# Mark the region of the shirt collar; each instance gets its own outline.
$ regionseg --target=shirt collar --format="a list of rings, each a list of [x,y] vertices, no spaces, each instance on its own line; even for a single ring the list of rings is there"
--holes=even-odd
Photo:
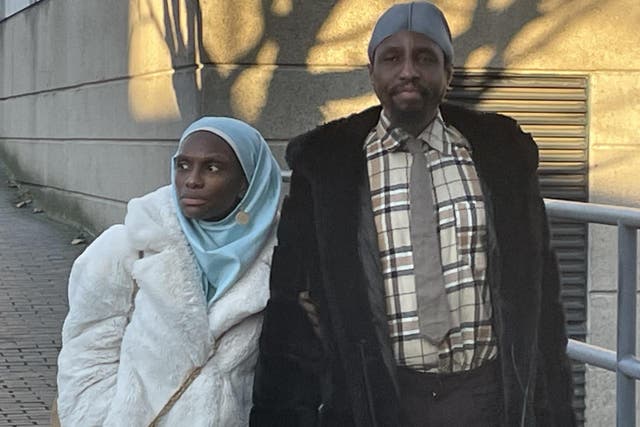
[[[435,119],[425,127],[425,128],[417,137],[426,143],[432,148],[442,153],[451,153],[453,146],[461,146],[470,149],[469,143],[459,131],[452,126],[447,125],[444,121],[440,109],[438,109]],[[375,128],[375,134],[376,138],[372,138],[369,143],[377,140],[381,141],[382,148],[392,152],[398,150],[401,145],[401,133],[393,131],[390,127],[391,123],[386,112],[382,110],[379,120]]]

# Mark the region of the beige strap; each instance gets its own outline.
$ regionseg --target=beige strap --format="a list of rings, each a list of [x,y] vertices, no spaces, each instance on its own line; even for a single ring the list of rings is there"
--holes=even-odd
[[[197,377],[203,369],[214,356],[217,352],[218,346],[222,339],[228,331],[226,331],[219,336],[215,342],[207,359],[204,364],[192,370],[190,374],[176,392],[171,397],[158,414],[149,425],[149,427],[156,427],[160,419],[170,411],[173,406],[180,398]],[[260,313],[256,313],[249,317],[252,317],[260,315]]]
[[[176,391],[154,419],[149,425],[149,427],[156,427],[159,420],[165,415],[166,415],[173,406],[179,399],[189,386],[195,380],[202,370],[203,366],[199,366],[194,369],[187,378],[178,390]]]
[[[204,365],[195,368],[189,375],[180,387],[172,396],[149,425],[149,427],[155,427],[160,419],[169,412],[169,411],[179,399],[190,385],[197,377],[205,366],[213,356],[217,347],[217,341],[210,356],[207,360]],[[133,287],[131,308],[127,317],[129,323],[135,307],[135,298],[139,289],[137,282],[134,278],[133,281]],[[144,251],[139,251],[138,254],[140,260],[144,257]]]
[[[191,384],[195,380],[202,370],[205,365],[206,365],[216,352],[218,340],[216,341],[212,353],[204,364],[193,369],[187,378],[175,393],[171,397],[161,410],[149,425],[149,427],[155,427],[161,418],[168,413],[173,406],[180,398]],[[135,308],[135,298],[138,291],[139,287],[135,279],[133,281],[132,305],[128,317],[128,321]],[[139,251],[139,259],[144,258],[144,251]]]
[[[50,427],[61,427],[58,411],[57,404],[57,396],[53,401],[51,407]]]
[[[132,279],[133,283],[133,287],[131,301],[131,306],[129,311],[127,314],[127,325],[130,323],[131,317],[134,311],[135,307],[135,298],[139,289],[139,287],[136,280]],[[141,259],[144,257],[144,251],[140,250],[139,252],[138,250],[138,258]]]
[[[215,343],[209,356],[203,365],[194,368],[186,379],[175,393],[171,397],[153,420],[149,425],[149,427],[156,427],[160,419],[165,415],[166,415],[187,389],[198,376],[202,370],[213,357],[216,353],[220,339],[225,335],[222,334]]]

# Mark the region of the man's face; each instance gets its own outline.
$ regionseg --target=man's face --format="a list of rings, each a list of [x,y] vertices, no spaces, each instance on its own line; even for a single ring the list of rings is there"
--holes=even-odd
[[[180,209],[187,218],[207,220],[220,220],[227,216],[237,205],[247,188],[247,181],[241,166],[232,148],[221,137],[206,131],[197,131],[185,138],[180,154],[175,158],[175,183]]]
[[[452,66],[445,66],[445,58],[442,49],[435,43],[424,35],[408,31],[401,31],[385,39],[376,49],[374,54],[373,63],[369,65],[370,78],[375,92],[385,110],[393,121],[405,122],[422,121],[426,119],[431,119],[443,98],[452,76]]]

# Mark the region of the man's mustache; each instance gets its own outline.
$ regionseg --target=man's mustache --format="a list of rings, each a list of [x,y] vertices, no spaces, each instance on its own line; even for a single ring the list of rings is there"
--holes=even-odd
[[[406,91],[416,91],[420,93],[425,93],[430,95],[432,91],[428,88],[416,82],[404,82],[406,83],[397,84],[391,88],[391,94],[395,94]]]

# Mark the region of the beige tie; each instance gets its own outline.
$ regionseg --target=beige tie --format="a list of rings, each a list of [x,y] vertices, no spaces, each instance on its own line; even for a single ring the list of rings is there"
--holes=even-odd
[[[449,306],[445,289],[440,252],[440,244],[437,226],[437,218],[432,189],[433,185],[423,149],[423,141],[410,136],[406,143],[407,150],[411,153],[413,158],[410,175],[410,234],[412,243],[419,323],[421,335],[435,345],[441,343],[452,326]]]

